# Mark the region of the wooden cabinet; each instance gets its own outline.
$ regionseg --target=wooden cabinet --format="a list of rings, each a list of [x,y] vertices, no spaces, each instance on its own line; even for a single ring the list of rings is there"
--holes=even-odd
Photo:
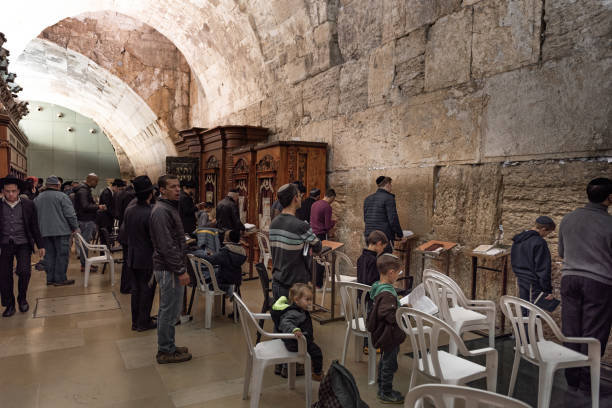
[[[268,231],[271,220],[271,207],[276,198],[276,192],[282,185],[296,181],[301,181],[308,191],[316,187],[324,193],[326,184],[327,143],[314,142],[279,141],[255,146],[255,172],[256,180],[254,188],[256,196],[255,200],[257,214],[256,223],[262,231]]]
[[[249,145],[233,151],[232,183],[231,188],[237,189],[239,193],[239,207],[241,222],[246,223],[257,224],[256,215],[256,195],[254,192],[256,180],[255,175],[255,151],[253,145]]]
[[[28,144],[28,140],[24,133],[16,126],[14,121],[7,115],[0,114],[0,177],[12,176],[21,179],[25,179],[27,175],[27,155],[26,151]]]

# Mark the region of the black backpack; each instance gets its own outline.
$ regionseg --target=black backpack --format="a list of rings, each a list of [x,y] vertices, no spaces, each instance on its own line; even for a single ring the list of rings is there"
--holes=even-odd
[[[314,408],[368,408],[368,406],[360,397],[358,389],[353,376],[343,365],[339,364],[338,360],[334,360],[331,365],[321,383],[319,389],[319,400],[311,406]]]

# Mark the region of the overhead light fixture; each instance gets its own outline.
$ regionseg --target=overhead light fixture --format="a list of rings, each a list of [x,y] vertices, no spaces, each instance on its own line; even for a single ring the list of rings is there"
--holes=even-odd
[[[89,133],[94,134],[98,131],[95,130],[97,129],[91,128],[89,129]]]
[[[56,116],[59,118],[61,118],[65,115],[61,112],[59,112],[59,114],[58,112]]]
[[[44,109],[42,106],[38,105],[36,108],[36,110],[40,112],[41,111]]]
[[[72,132],[74,129],[72,127],[68,127],[66,130],[69,132]]]

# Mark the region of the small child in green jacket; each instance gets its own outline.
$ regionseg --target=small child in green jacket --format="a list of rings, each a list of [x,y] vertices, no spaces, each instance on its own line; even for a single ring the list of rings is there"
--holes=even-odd
[[[368,314],[367,323],[367,329],[371,334],[373,344],[382,351],[378,369],[378,398],[382,403],[403,404],[404,398],[400,392],[393,390],[392,386],[394,374],[398,369],[397,359],[400,344],[405,340],[406,336],[402,329],[396,323],[396,311],[400,307],[398,295],[393,285],[401,273],[402,266],[399,258],[394,255],[386,253],[379,256],[377,260],[377,267],[380,274],[380,280],[374,283],[369,293],[374,303],[372,311]]]

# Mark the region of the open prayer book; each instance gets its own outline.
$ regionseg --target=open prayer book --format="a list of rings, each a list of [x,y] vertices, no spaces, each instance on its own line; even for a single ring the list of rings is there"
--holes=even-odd
[[[254,224],[246,223],[244,224],[246,231],[247,229],[247,231],[252,229],[256,227]]]
[[[494,245],[480,245],[474,249],[473,252],[476,253],[492,256],[496,255],[504,251],[503,250],[502,248],[499,248]]]
[[[425,290],[423,283],[422,283],[417,286],[406,296],[400,299],[400,305],[405,306],[409,305],[413,308],[428,314],[434,315],[434,314],[438,313],[438,309],[434,302],[426,295]]]

